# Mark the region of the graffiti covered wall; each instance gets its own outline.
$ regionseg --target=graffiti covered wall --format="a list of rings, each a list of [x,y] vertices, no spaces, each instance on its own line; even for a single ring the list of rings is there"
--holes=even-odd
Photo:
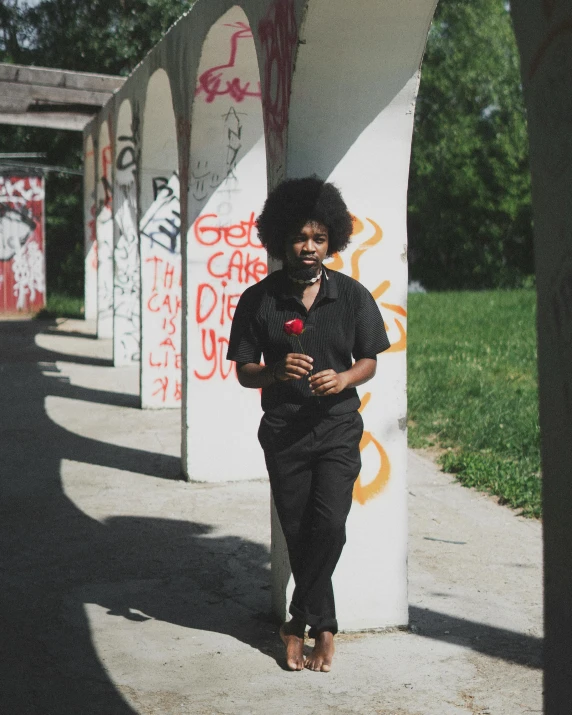
[[[115,160],[114,189],[114,275],[113,298],[113,354],[115,366],[127,365],[140,360],[140,272],[138,223],[137,214],[137,123],[134,119],[130,103],[124,100],[118,115]]]
[[[98,159],[98,179],[96,191],[97,200],[95,222],[96,233],[97,269],[97,334],[99,338],[113,338],[113,332],[113,181],[112,177],[113,163],[113,155],[108,120],[101,125],[99,136]]]
[[[261,450],[252,450],[250,441],[257,430],[261,415],[259,390],[243,390],[238,383],[234,364],[226,359],[231,323],[240,296],[247,287],[261,280],[267,273],[266,253],[257,238],[255,220],[266,195],[266,164],[259,74],[253,36],[245,14],[236,6],[223,15],[211,29],[203,45],[193,108],[190,166],[190,216],[195,219],[187,235],[187,347],[188,361],[186,402],[184,406],[183,468],[189,478],[204,481],[221,481],[263,477],[265,470]],[[231,461],[212,460],[220,449],[221,434]]]
[[[178,164],[175,121],[168,75],[160,69],[153,73],[148,83],[142,121],[140,207],[142,217],[140,221],[141,299],[141,403],[143,408],[177,408],[181,407],[182,391],[181,319],[182,313],[181,235]]]
[[[89,132],[84,135],[83,188],[84,220],[84,274],[85,278],[84,297],[84,314],[86,320],[97,320],[97,245],[96,222],[96,169],[97,165],[93,137]]]
[[[411,129],[423,49],[436,0],[385,1],[301,0],[216,0],[197,4],[170,31],[127,80],[120,96],[141,105],[141,155],[138,192],[141,242],[141,388],[142,406],[183,406],[182,463],[184,474],[197,482],[248,479],[264,476],[263,456],[255,440],[260,414],[259,391],[242,389],[224,356],[234,310],[242,290],[263,278],[267,269],[253,224],[268,190],[280,180],[315,174],[338,184],[356,220],[354,242],[343,255],[334,257],[332,267],[357,278],[374,294],[386,321],[393,349],[380,357],[377,377],[361,391],[365,428],[361,447],[363,464],[348,525],[348,544],[336,573],[335,587],[341,628],[356,629],[401,625],[407,622],[406,401],[405,366],[407,264],[405,215]],[[284,550],[275,521],[272,536],[273,595],[276,612],[285,613],[286,574]],[[106,143],[100,135],[98,156]],[[117,106],[110,121],[117,126]]]
[[[142,386],[143,407],[157,408],[181,406],[181,314],[182,270],[181,266],[179,180],[175,172],[169,180],[155,181],[155,199],[142,220],[140,228],[141,244],[141,262],[143,293],[143,316],[145,333],[142,370],[145,380]]]
[[[28,176],[0,175],[0,313],[39,311],[45,304],[45,249],[44,226],[44,177]]]

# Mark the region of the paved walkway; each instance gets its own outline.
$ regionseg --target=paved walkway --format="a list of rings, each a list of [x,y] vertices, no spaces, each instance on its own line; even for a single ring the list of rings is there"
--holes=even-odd
[[[134,713],[160,715],[294,715],[312,713],[398,715],[518,715],[541,712],[541,527],[480,495],[460,487],[419,454],[410,453],[410,631],[340,635],[334,670],[328,674],[286,672],[275,625],[269,617],[269,493],[266,481],[191,486],[179,480],[179,416],[176,411],[144,412],[136,408],[137,370],[110,367],[111,342],[94,340],[83,321],[53,323],[11,320],[0,323],[0,661],[0,713],[8,715],[126,715]]]

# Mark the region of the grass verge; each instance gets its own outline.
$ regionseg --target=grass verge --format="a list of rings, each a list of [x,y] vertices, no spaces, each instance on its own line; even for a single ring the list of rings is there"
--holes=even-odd
[[[84,299],[60,293],[49,293],[47,297],[46,306],[34,316],[38,319],[51,319],[61,317],[82,319],[84,316]]]
[[[538,417],[535,315],[535,292],[531,290],[510,291],[462,292],[415,294],[409,296],[408,325],[408,352],[409,444],[413,447],[437,446],[445,450],[439,460],[445,470],[454,474],[461,483],[497,495],[500,501],[520,510],[526,516],[541,517],[540,443]]]

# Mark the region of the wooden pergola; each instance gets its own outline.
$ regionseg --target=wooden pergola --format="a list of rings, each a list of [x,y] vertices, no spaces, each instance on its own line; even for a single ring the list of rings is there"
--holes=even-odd
[[[0,124],[22,125],[81,131],[90,120],[123,84],[126,78],[114,76],[10,64],[0,63]]]

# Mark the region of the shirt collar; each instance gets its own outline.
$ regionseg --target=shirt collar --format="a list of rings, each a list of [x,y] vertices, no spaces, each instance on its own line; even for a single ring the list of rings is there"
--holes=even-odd
[[[318,294],[317,299],[326,298],[330,300],[336,300],[338,296],[338,289],[336,280],[335,271],[329,270],[322,264],[322,277],[320,285],[320,289]],[[291,283],[288,278],[286,269],[282,268],[279,282],[277,288],[277,294],[284,299],[288,299],[293,297],[291,290]]]

